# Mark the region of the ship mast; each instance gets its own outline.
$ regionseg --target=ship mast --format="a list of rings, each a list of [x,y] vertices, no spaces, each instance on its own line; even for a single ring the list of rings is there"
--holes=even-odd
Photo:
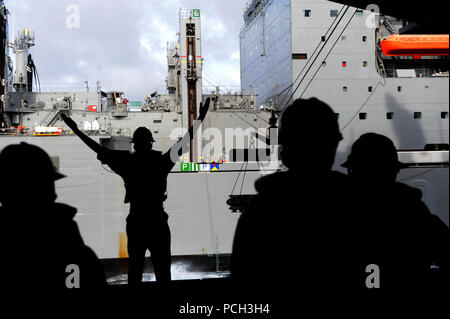
[[[181,9],[180,12],[180,44],[181,66],[180,83],[183,127],[186,128],[192,126],[199,113],[200,104],[202,101],[202,69],[201,46],[201,36],[200,13],[200,9],[186,10]],[[189,157],[191,162],[198,162],[201,154],[201,136],[195,133],[190,146]],[[198,129],[201,133],[201,128]]]
[[[35,45],[35,39],[34,35],[29,28],[25,28],[22,33],[18,35],[13,44],[13,50],[16,56],[16,62],[15,77],[13,83],[16,92],[32,92],[32,68],[31,70],[32,63],[31,56],[29,53],[30,48]]]

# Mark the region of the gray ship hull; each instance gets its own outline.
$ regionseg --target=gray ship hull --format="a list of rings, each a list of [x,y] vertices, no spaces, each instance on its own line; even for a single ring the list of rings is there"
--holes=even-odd
[[[78,209],[76,220],[86,244],[93,248],[100,258],[117,258],[126,256],[125,220],[130,206],[124,203],[125,190],[122,179],[97,160],[96,155],[75,136],[59,136],[57,137],[0,137],[0,149],[3,149],[6,145],[23,141],[40,146],[52,156],[58,158],[60,172],[68,176],[56,182],[57,201],[69,204]],[[241,163],[221,165],[219,172],[202,171],[198,172],[179,172],[179,163],[168,177],[168,198],[164,205],[169,217],[169,224],[172,234],[172,252],[174,256],[201,255],[215,255],[230,254],[234,232],[239,214],[233,214],[226,203],[238,176]],[[261,175],[256,164],[249,164],[248,169],[256,169],[252,172],[247,172],[242,193],[254,193],[253,182]],[[39,185],[39,181],[30,181],[26,186],[28,192]],[[241,186],[241,180],[239,180],[238,191]]]

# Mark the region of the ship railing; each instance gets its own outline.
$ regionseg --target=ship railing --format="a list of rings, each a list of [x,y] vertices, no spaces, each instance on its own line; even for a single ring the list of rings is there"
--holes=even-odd
[[[110,135],[115,136],[124,136],[131,137],[131,129],[127,128],[115,128],[117,127],[110,129]]]
[[[241,87],[236,85],[226,85],[216,86],[206,85],[202,85],[202,92],[205,94],[230,94],[228,95],[235,94],[242,94]],[[219,88],[219,92],[218,93],[217,88]]]
[[[114,127],[113,128],[111,124],[98,124],[100,125],[96,128],[91,130],[84,130],[82,131],[88,135],[111,136],[118,136],[131,137],[131,129],[127,128],[120,128]]]
[[[40,126],[45,126],[43,127],[52,126],[56,121],[57,117],[62,109],[58,108],[48,114],[48,115],[41,124]]]
[[[41,92],[97,92],[99,88],[98,84],[88,84],[88,85],[80,83],[43,83],[45,84],[41,84],[40,91]]]
[[[417,150],[415,151],[398,151],[398,155],[399,159],[405,166],[409,168],[418,167],[449,167],[449,151],[447,150],[430,151],[422,150]]]

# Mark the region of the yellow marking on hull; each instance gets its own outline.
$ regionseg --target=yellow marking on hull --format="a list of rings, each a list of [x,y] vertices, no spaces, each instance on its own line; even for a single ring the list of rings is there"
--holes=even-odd
[[[124,232],[120,232],[119,235],[119,258],[128,258],[127,243],[127,234]]]

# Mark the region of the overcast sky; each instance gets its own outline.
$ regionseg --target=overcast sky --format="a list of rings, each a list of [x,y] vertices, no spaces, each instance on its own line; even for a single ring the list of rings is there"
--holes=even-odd
[[[157,89],[161,93],[165,93],[165,80],[167,75],[166,52],[167,41],[174,41],[179,30],[178,17],[180,8],[201,8],[202,36],[202,52],[205,75],[214,85],[240,85],[239,40],[238,35],[243,24],[242,13],[246,0],[229,0],[225,1],[209,0],[118,0],[4,0],[9,12],[10,42],[16,33],[28,26],[35,33],[36,45],[31,51],[39,73],[41,84],[56,83],[76,83],[80,88],[87,79],[92,86],[97,80],[101,82],[103,90],[108,91],[117,89],[126,92],[129,98],[135,100],[142,100],[145,95]],[[72,5],[76,5],[80,11],[79,28],[75,26],[76,21],[73,17],[74,11]]]

